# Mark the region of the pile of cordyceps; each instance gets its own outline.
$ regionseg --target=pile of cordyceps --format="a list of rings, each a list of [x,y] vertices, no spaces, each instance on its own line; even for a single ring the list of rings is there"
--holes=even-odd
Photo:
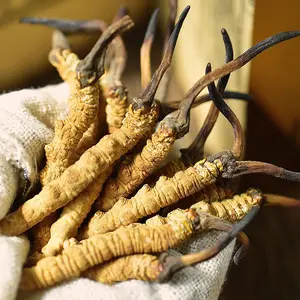
[[[45,146],[46,164],[40,173],[41,191],[0,221],[0,234],[17,235],[29,231],[32,243],[31,251],[21,281],[21,290],[32,290],[48,287],[71,278],[82,276],[106,283],[135,279],[164,282],[175,272],[186,266],[206,260],[214,256],[237,236],[246,246],[247,238],[242,231],[244,227],[254,216],[263,203],[290,205],[298,205],[296,200],[264,195],[259,190],[251,188],[242,194],[235,195],[233,179],[244,174],[261,173],[293,181],[300,181],[300,174],[266,163],[240,160],[243,147],[243,133],[238,119],[223,99],[227,98],[248,99],[248,95],[232,92],[224,92],[230,73],[240,68],[257,55],[273,45],[300,35],[300,31],[283,32],[264,40],[234,59],[231,42],[226,30],[222,30],[227,63],[214,71],[208,63],[205,75],[192,87],[181,101],[159,103],[154,97],[162,78],[169,68],[181,27],[189,11],[189,6],[184,9],[175,25],[177,1],[170,1],[170,15],[161,64],[151,77],[150,52],[158,16],[158,9],[153,12],[141,50],[141,68],[143,92],[131,101],[127,100],[127,90],[121,80],[126,61],[126,51],[120,34],[133,26],[133,22],[124,9],[119,10],[110,27],[100,20],[84,21],[26,18],[21,21],[28,23],[44,24],[55,28],[49,60],[70,88],[69,113],[66,120],[56,120],[54,137],[51,143]],[[214,101],[202,128],[190,147],[181,151],[181,156],[167,163],[166,159],[176,140],[189,132],[190,112],[192,107],[209,100]],[[220,111],[232,125],[235,137],[233,148],[204,158],[203,146],[217,119]],[[217,244],[200,252],[176,257],[166,254],[167,250],[190,238],[193,233],[212,229],[222,230],[228,232]],[[70,48],[65,34],[102,31],[101,36],[87,56],[81,61]],[[208,95],[197,97],[206,86],[209,91]],[[162,82],[166,91],[167,81]],[[216,88],[214,80],[219,80]]]

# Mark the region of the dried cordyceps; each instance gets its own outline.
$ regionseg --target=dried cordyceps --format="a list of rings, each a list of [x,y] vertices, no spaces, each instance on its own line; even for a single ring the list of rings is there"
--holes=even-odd
[[[207,186],[203,189],[198,192],[197,192],[182,200],[162,209],[159,213],[161,216],[165,216],[171,211],[174,209],[178,208],[185,209],[191,206],[191,205],[200,201],[203,201],[208,203],[217,202],[226,199],[231,198],[234,194],[233,190],[222,183],[214,183]]]
[[[129,199],[120,198],[110,210],[104,214],[96,214],[89,223],[85,232],[79,238],[85,238],[97,234],[115,230],[121,226],[125,226],[135,222],[144,217],[158,212],[161,208],[166,207],[197,192],[206,186],[214,182],[219,175],[223,170],[222,162],[217,160],[212,163],[201,161],[184,171],[179,171],[172,178],[167,178],[163,176],[156,182],[155,186],[151,187],[149,185],[145,185],[137,192],[135,196]]]
[[[109,57],[106,61],[106,65],[108,65],[108,69],[106,69],[104,74],[99,81],[101,92],[101,99],[103,96],[107,103],[106,110],[106,119],[109,133],[113,132],[116,128],[120,128],[126,113],[127,105],[127,91],[120,79],[125,68],[127,57],[125,46],[123,41],[119,35],[112,42],[108,51]],[[37,18],[26,18],[22,19],[22,23],[40,24],[52,27],[68,34],[72,34],[80,32],[104,32],[107,28],[107,24],[101,20],[81,21],[73,20]],[[89,134],[95,130],[99,125],[96,121],[89,130],[84,139],[90,140]],[[116,22],[127,12],[122,8],[117,14],[113,21]],[[56,67],[64,70],[64,73],[71,72],[71,70],[67,70],[67,65],[60,62]],[[80,155],[84,152],[80,147],[87,148],[81,145],[77,151]],[[66,81],[68,81],[66,76],[60,76]],[[98,140],[91,139],[95,144]],[[91,142],[87,141],[89,145]],[[71,68],[74,65],[70,65]]]
[[[236,221],[245,217],[241,222],[236,224],[227,236],[215,245],[196,254],[188,255],[181,257],[173,257],[165,253],[159,257],[147,254],[141,254],[131,255],[115,259],[109,262],[89,269],[82,274],[83,276],[99,282],[110,284],[117,282],[131,279],[135,279],[149,281],[164,280],[169,279],[160,274],[165,274],[167,269],[169,273],[171,268],[175,263],[182,267],[202,261],[211,257],[217,253],[236,236],[242,240],[244,246],[234,257],[235,261],[239,259],[241,255],[245,250],[249,242],[247,236],[241,231],[252,219],[258,210],[258,206],[262,201],[264,197],[267,202],[265,205],[274,205],[278,204],[286,206],[291,205],[291,206],[300,205],[299,201],[276,195],[263,195],[257,190],[249,189],[246,193],[235,197],[227,202],[235,203],[238,206],[230,207],[224,205],[226,213],[222,213],[222,210],[216,209],[216,213],[226,219],[230,219]],[[157,216],[145,222],[149,225],[162,225],[167,223],[167,219]],[[203,209],[202,202],[190,208],[196,208]],[[234,211],[235,217],[233,218],[230,212]]]
[[[136,254],[134,255],[130,255],[115,259],[104,264],[97,266],[91,268],[82,273],[82,276],[90,279],[96,281],[104,283],[111,284],[116,282],[125,281],[130,279],[134,279],[148,281],[155,281],[159,273],[160,267],[160,262],[157,256],[149,254]]]
[[[228,199],[217,202],[208,203],[204,201],[197,202],[197,203],[191,206],[191,208],[194,208],[210,214],[219,218],[224,219],[232,223],[236,222],[240,220],[247,215],[252,208],[257,205],[261,204],[263,200],[263,194],[259,190],[253,189],[248,189],[246,192],[239,195],[235,195],[232,199]]]
[[[106,184],[103,192],[94,207],[94,209],[99,209],[103,211],[107,211],[115,204],[119,197],[127,197],[151,174],[161,165],[171,150],[173,144],[177,138],[181,138],[187,133],[189,126],[189,113],[190,107],[183,106],[179,105],[178,111],[167,117],[160,123],[156,131],[141,152],[123,162],[119,168],[115,178],[111,177]],[[158,11],[156,10],[153,14],[149,24],[143,45],[142,49],[146,49],[142,53],[149,49],[152,43],[155,25],[157,18]],[[232,52],[232,46],[227,33],[224,29],[222,32],[226,51],[226,61],[230,61],[233,57]],[[151,74],[149,55],[149,51],[147,51],[145,67],[142,70],[142,82],[148,82]],[[220,90],[223,91],[229,78],[229,74],[219,80]],[[192,102],[188,104],[191,106]]]
[[[43,185],[60,176],[65,169],[73,162],[74,156],[74,150],[78,144],[84,133],[94,121],[97,116],[100,90],[97,82],[104,72],[103,64],[105,56],[106,47],[116,35],[132,27],[133,23],[129,17],[125,17],[107,29],[100,38],[94,47],[84,60],[78,62],[76,69],[76,73],[77,81],[76,88],[69,97],[73,97],[71,110],[66,120],[56,122],[55,127],[55,135],[53,140],[49,145],[45,146],[45,151],[47,160],[45,168],[41,172],[41,181]]]
[[[111,173],[111,169],[107,169],[104,173],[99,176],[85,189],[72,201],[66,205],[63,209],[61,214],[58,220],[52,224],[50,232],[51,234],[50,238],[48,242],[43,248],[42,253],[48,256],[53,255],[60,252],[63,247],[63,242],[77,235],[77,231],[89,212],[94,202],[97,198],[101,190],[104,183],[107,179]]]
[[[237,236],[244,246],[234,255],[234,261],[239,260],[249,244],[248,237],[241,231],[252,219],[262,205],[300,206],[300,201],[279,196],[266,194],[252,188],[241,194],[235,194],[233,187],[235,177],[250,173],[260,173],[300,182],[300,174],[261,162],[240,161],[243,148],[243,133],[238,118],[223,100],[227,97],[240,97],[244,100],[249,100],[249,95],[225,91],[230,73],[240,68],[261,52],[278,43],[300,35],[300,31],[280,33],[259,43],[233,60],[233,49],[226,29],[221,29],[226,51],[226,65],[213,71],[208,63],[205,75],[188,91],[183,100],[166,102],[165,98],[170,76],[169,69],[179,32],[189,10],[189,6],[182,12],[176,25],[177,0],[169,0],[170,11],[161,64],[151,78],[150,53],[158,18],[158,10],[153,11],[141,50],[141,71],[143,92],[127,107],[127,91],[121,81],[127,56],[122,39],[117,34],[131,27],[133,23],[124,9],[120,9],[109,28],[102,20],[80,21],[30,18],[22,21],[29,23],[44,24],[55,28],[49,59],[70,87],[70,113],[67,120],[75,121],[62,123],[61,130],[56,125],[54,142],[63,149],[59,156],[52,158],[47,154],[47,168],[55,163],[62,166],[56,174],[42,178],[43,188],[41,192],[0,221],[0,233],[8,235],[19,235],[38,223],[42,229],[51,226],[51,237],[48,231],[40,231],[33,243],[33,252],[27,262],[22,277],[21,290],[33,290],[49,287],[60,282],[81,276],[109,284],[130,279],[162,282],[168,280],[172,274],[182,268],[208,259],[214,256]],[[214,101],[202,128],[190,147],[181,150],[181,156],[162,168],[175,140],[183,136],[189,131],[190,111],[192,107],[209,100]],[[231,123],[234,134],[233,148],[203,159],[203,146],[217,119],[220,111]],[[226,236],[212,246],[197,253],[174,257],[163,252],[189,239],[192,233],[216,229],[226,231]],[[97,46],[82,62],[71,50],[65,34],[103,31]],[[97,122],[107,119],[110,134],[101,138]],[[73,135],[70,142],[62,133],[68,126]],[[158,102],[153,99],[160,84],[162,99]],[[99,198],[93,209],[99,209],[94,216],[88,216],[94,201]],[[91,106],[86,109],[80,103],[86,100],[83,96],[88,96]],[[208,85],[209,94],[197,98],[199,93]],[[62,208],[60,218],[52,224],[58,211]],[[98,105],[105,103],[104,98],[107,102],[106,110]],[[217,88],[213,82],[219,78]],[[134,196],[135,190],[144,184]],[[100,112],[107,115],[101,118]],[[167,176],[158,176],[159,172]]]
[[[165,71],[170,65],[172,56],[181,27],[190,7],[188,6],[181,15],[169,40],[168,48],[159,67],[153,76],[151,82],[138,98],[134,98],[132,103],[129,108],[121,128],[108,135],[104,136],[96,145],[89,149],[81,156],[79,160],[64,171],[62,175],[45,186],[40,193],[24,203],[18,210],[6,216],[0,223],[0,232],[9,235],[17,235],[22,233],[29,229],[54,211],[67,204],[73,199],[97,177],[107,169],[124,154],[131,149],[149,128],[153,118],[157,118],[157,107],[153,100],[154,95],[161,79]],[[85,83],[84,78],[79,78]],[[95,73],[91,71],[90,75]]]
[[[48,287],[65,280],[76,277],[89,268],[99,264],[121,256],[135,254],[163,252],[187,239],[194,232],[206,231],[211,229],[230,230],[231,226],[223,221],[219,219],[204,213],[196,209],[182,210],[177,209],[169,214],[167,224],[161,225],[148,225],[138,224],[129,228],[123,227],[111,233],[96,235],[87,239],[82,241],[77,245],[65,248],[61,254],[53,257],[42,258],[35,267],[29,268],[25,268],[22,276],[20,288],[24,290],[31,290]]]
[[[157,127],[156,131],[148,141],[141,151],[140,153],[134,155],[128,160],[122,163],[119,167],[116,176],[109,179],[105,185],[103,192],[95,205],[94,209],[99,209],[107,212],[117,201],[121,197],[126,197],[133,193],[144,181],[152,173],[162,164],[170,152],[176,139],[182,138],[188,131],[190,118],[189,115],[189,107],[179,106],[178,110],[169,115],[162,120]]]
[[[176,158],[171,161],[157,172],[149,182],[156,182],[159,176],[163,175],[169,177],[174,176],[176,172],[185,170],[189,166],[193,165],[195,163],[199,160],[203,159],[204,149],[204,145],[208,136],[216,122],[218,115],[218,110],[213,103],[208,115],[205,120],[203,125],[201,129],[191,145],[186,149],[181,149],[181,158]],[[222,35],[226,53],[226,62],[232,61],[233,57],[233,50],[230,38],[226,30],[222,28]],[[219,79],[218,84],[218,88],[219,92],[223,93],[229,80],[230,74],[229,74]]]
[[[237,236],[240,236],[240,232],[253,218],[257,211],[257,207],[239,223],[235,224],[230,232],[226,236],[211,247],[208,248],[201,251],[195,255],[193,261],[191,261],[191,257],[187,255],[179,257],[175,257],[166,253],[161,254],[160,256],[156,256],[148,254],[140,254],[130,255],[115,259],[107,263],[93,267],[82,273],[83,276],[96,281],[109,284],[126,280],[133,279],[148,281],[161,281],[169,279],[175,272],[184,267],[193,264],[209,259],[219,252]],[[173,268],[174,264],[176,264],[176,268]]]
[[[68,100],[71,106],[70,113],[67,119],[62,121],[57,121],[55,127],[55,135],[53,141],[45,147],[47,161],[46,166],[41,172],[40,176],[42,185],[46,184],[60,176],[63,171],[71,164],[74,159],[74,150],[77,146],[82,136],[97,116],[100,92],[97,86],[97,78],[91,78],[92,82],[84,87],[80,86],[81,77],[86,76],[85,72],[93,71],[91,68],[96,65],[94,72],[97,73],[98,79],[103,74],[104,68],[104,57],[106,48],[112,39],[120,32],[124,31],[132,26],[132,22],[125,18],[117,24],[111,27],[103,34],[94,48],[81,63],[77,56],[68,50],[68,56],[65,52],[60,52],[64,48],[68,48],[65,37],[59,32],[55,32],[53,38],[53,49],[50,54],[50,59],[54,59],[54,54],[56,59],[60,58],[58,65],[57,63],[58,70],[62,76],[71,86],[71,95]],[[34,228],[32,232],[34,243],[33,251],[39,251],[49,241],[49,231],[51,224],[57,219],[58,213],[53,213]],[[98,51],[100,51],[100,58],[96,56]],[[62,57],[58,54],[62,53]],[[100,62],[97,66],[98,60]]]
[[[128,200],[121,197],[111,210],[104,214],[97,214],[90,222],[87,229],[83,232],[81,238],[100,233],[104,233],[135,222],[143,217],[157,213],[160,209],[189,196],[202,189],[207,185],[214,183],[219,175],[226,178],[232,178],[241,175],[239,165],[241,165],[243,174],[254,172],[258,172],[290,180],[299,181],[300,177],[299,173],[291,172],[275,166],[260,162],[239,162],[243,147],[243,138],[242,129],[238,119],[224,101],[212,81],[208,86],[211,97],[218,108],[230,122],[234,130],[235,140],[232,151],[224,151],[203,161],[197,163],[192,167],[177,173],[171,178],[161,177],[152,188],[146,184],[139,190],[135,196]],[[206,72],[208,75],[210,71],[210,64],[208,64]]]

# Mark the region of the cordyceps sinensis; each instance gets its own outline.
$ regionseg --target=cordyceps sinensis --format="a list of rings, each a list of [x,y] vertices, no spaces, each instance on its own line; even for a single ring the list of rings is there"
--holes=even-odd
[[[162,120],[157,127],[155,132],[147,142],[140,153],[134,155],[121,163],[118,169],[115,177],[110,177],[106,183],[103,191],[96,203],[94,205],[96,210],[107,211],[117,202],[119,197],[126,197],[132,194],[144,181],[152,173],[161,165],[169,154],[175,141],[185,136],[189,132],[190,116],[190,107],[186,107],[186,102],[184,105],[180,105],[177,111],[173,112]]]
[[[272,204],[290,206],[299,205],[299,201],[291,199],[278,197],[273,200],[273,196],[263,196],[259,190],[249,189],[247,192],[227,201],[235,202],[240,207],[226,207],[227,213],[221,213],[219,209],[215,209],[214,214],[233,221],[242,220],[232,225],[202,211],[213,212],[203,207],[203,203],[193,205],[190,209],[184,210],[178,209],[173,211],[165,218],[158,216],[153,217],[144,224],[132,224],[126,227],[122,227],[111,233],[101,234],[79,242],[74,242],[63,250],[60,255],[41,259],[35,267],[24,269],[21,281],[21,290],[34,290],[48,287],[65,280],[80,276],[87,277],[105,283],[110,283],[132,279],[163,282],[170,277],[171,273],[189,265],[201,262],[214,256],[227,246],[235,237],[239,236],[244,227],[250,222],[258,211],[263,199]],[[147,253],[157,253],[165,251],[172,247],[175,247],[188,238],[195,232],[202,232],[210,229],[231,230],[228,234],[214,245],[197,253],[190,254],[179,257],[175,257],[164,254],[159,259]],[[137,268],[137,262],[143,263]],[[228,211],[234,211],[235,216]]]
[[[120,36],[116,36],[109,46],[107,53],[109,57],[105,59],[105,65],[109,65],[109,69],[105,68],[105,72],[99,81],[101,93],[100,92],[99,106],[100,104],[99,116],[84,135],[76,151],[79,156],[87,149],[95,144],[99,139],[103,132],[95,132],[101,128],[105,127],[102,120],[106,118],[109,134],[116,128],[120,128],[126,113],[128,103],[127,98],[127,89],[120,80],[126,64],[127,55],[124,43]],[[60,39],[65,36],[61,33],[68,34],[82,33],[105,32],[108,27],[106,23],[100,20],[92,20],[86,21],[59,19],[37,18],[24,18],[20,21],[25,23],[45,25],[56,29],[53,36],[58,36],[57,32],[59,32]],[[49,56],[50,61],[58,70],[63,80],[68,82],[71,87],[71,91],[74,84],[74,74],[76,74],[76,67],[79,61],[78,57],[74,54],[69,50],[59,51],[58,47],[53,48]],[[117,23],[126,12],[123,8],[118,11],[117,15],[113,20]],[[107,103],[106,110],[106,117],[102,108],[103,104],[105,98]],[[75,55],[78,60],[74,59]],[[66,44],[66,39],[64,39]]]
[[[82,60],[78,64],[76,68],[76,89],[70,94],[70,98],[73,98],[70,112],[66,120],[56,121],[55,126],[55,133],[53,141],[49,144],[45,146],[46,157],[47,159],[45,168],[41,172],[40,178],[43,185],[60,176],[64,170],[72,164],[74,159],[74,151],[84,133],[94,121],[97,116],[100,92],[98,82],[103,73],[103,63],[107,46],[116,35],[133,26],[132,20],[128,17],[124,18],[107,29],[101,36],[96,44],[88,55]]]
[[[230,198],[234,195],[234,193],[233,189],[227,186],[222,182],[217,182],[207,186],[203,189],[198,192],[195,193],[186,198],[160,210],[159,213],[161,216],[165,216],[171,211],[177,208],[185,209],[191,206],[191,205],[200,201],[203,201],[209,203],[217,202]]]
[[[203,189],[208,185],[214,182],[223,170],[223,166],[221,161],[216,160],[213,162],[200,161],[192,167],[186,169],[186,170],[177,172],[173,177],[168,178],[164,176],[160,177],[154,186],[151,187],[146,184],[130,199],[120,198],[109,211],[105,213],[98,211],[89,222],[86,228],[79,233],[79,238],[86,238],[93,235],[114,230],[122,226],[137,222],[141,218],[152,215],[158,212],[161,208],[166,207]]]
[[[90,211],[92,206],[94,202],[97,198],[102,189],[104,183],[111,174],[112,168],[108,168],[103,174],[101,174],[91,183],[75,198],[73,200],[63,207],[60,217],[52,225],[50,231],[50,237],[47,243],[42,247],[42,253],[47,256],[55,255],[61,251],[63,247],[64,242],[77,235],[78,229]]]
[[[205,142],[216,121],[219,112],[213,103],[210,111],[201,129],[194,140],[192,144],[186,149],[181,149],[181,158],[176,158],[171,161],[163,167],[157,171],[150,182],[156,182],[159,176],[163,175],[169,177],[173,177],[177,171],[184,170],[198,161],[198,160],[203,159],[203,150]],[[231,41],[229,36],[226,30],[222,29],[221,31],[225,48],[226,56],[226,62],[232,61],[233,57],[233,49]],[[230,76],[230,73],[220,78],[218,82],[218,89],[221,93],[224,92]],[[210,97],[206,97],[206,98],[210,99]],[[193,159],[196,157],[197,155],[197,159]],[[181,105],[179,103],[178,107]],[[162,107],[165,108],[166,106]]]
[[[178,209],[170,213],[165,224],[154,225],[136,224],[134,226],[122,227],[115,231],[110,233],[96,235],[64,249],[60,255],[45,258],[40,260],[37,265],[31,268],[24,268],[20,286],[20,290],[34,290],[49,287],[66,280],[80,276],[83,272],[92,267],[122,256],[138,254],[160,253],[177,246],[181,243],[189,238],[193,233],[216,229],[228,231],[232,228],[232,225],[219,219],[195,209],[182,210]]]
[[[224,237],[219,240],[216,244],[197,253],[189,254],[182,256],[173,256],[167,253],[162,253],[161,255],[157,256],[149,254],[135,254],[122,257],[112,260],[107,263],[95,266],[83,272],[81,275],[95,281],[110,284],[124,281],[132,279],[148,281],[157,281],[161,282],[169,280],[172,275],[181,268],[191,265],[210,259],[223,249],[235,238],[240,235],[241,230],[250,222],[258,211],[258,207],[256,207],[241,221],[233,225],[231,231]]]
[[[141,81],[141,85],[143,90],[149,85],[151,78],[152,74],[151,69],[151,50],[155,35],[156,31],[157,23],[158,19],[159,9],[155,9],[151,16],[145,35],[144,40],[140,49],[140,61]],[[140,152],[145,145],[148,139],[150,139],[155,127],[156,122],[159,117],[158,114],[158,118],[154,120],[149,129],[144,135],[133,149],[131,149],[123,159],[124,161],[128,160],[127,156],[131,157],[132,155]],[[162,78],[162,81],[165,76],[165,74]],[[160,107],[161,105],[160,101],[159,103]],[[160,108],[159,111],[160,114]]]
[[[90,53],[81,61],[73,55],[66,57],[65,64],[61,63],[62,70],[66,71],[69,67],[72,72],[63,74],[76,74],[72,78],[72,82],[75,84],[71,91],[69,104],[71,105],[70,112],[66,120],[60,121],[56,121],[54,138],[50,144],[45,146],[46,158],[46,167],[40,172],[40,178],[43,186],[60,176],[67,167],[72,164],[75,154],[76,148],[84,133],[94,121],[97,115],[99,103],[99,97],[100,93],[97,85],[97,81],[103,73],[104,68],[103,63],[106,49],[111,40],[119,33],[129,28],[133,25],[132,21],[128,18],[124,18],[123,20],[108,29],[101,37]],[[57,212],[49,216],[36,226],[32,231],[33,244],[32,251],[39,251],[48,242],[50,235],[50,226],[58,217]],[[56,30],[53,36],[53,48],[55,53],[59,53],[58,49],[69,48],[67,41],[63,34]],[[69,76],[66,80],[71,80]]]
[[[80,237],[85,237],[90,235],[114,230],[119,227],[127,225],[137,221],[141,218],[158,212],[160,209],[187,197],[201,190],[206,186],[215,182],[217,178],[232,178],[249,173],[262,173],[292,181],[299,181],[300,177],[299,173],[291,172],[273,165],[260,162],[256,162],[238,161],[241,155],[243,147],[243,134],[241,126],[237,118],[218,93],[213,81],[214,77],[213,73],[217,73],[221,77],[225,74],[219,70],[223,70],[227,74],[227,69],[233,65],[238,68],[237,61],[244,64],[246,58],[249,59],[263,49],[285,38],[289,38],[299,35],[300,32],[287,32],[268,39],[258,44],[233,61],[228,63],[221,69],[209,72],[210,65],[208,65],[207,74],[191,89],[186,99],[186,103],[190,103],[197,95],[196,91],[200,90],[199,86],[203,86],[203,82],[210,80],[209,89],[211,97],[218,108],[229,120],[234,128],[235,140],[232,151],[224,151],[198,162],[193,166],[184,171],[180,171],[171,178],[161,177],[152,188],[146,184],[139,190],[135,196],[130,199],[120,198],[111,210],[104,214],[100,212],[95,215],[93,219],[93,223],[89,223],[87,228]]]
[[[128,104],[128,100],[127,96],[128,92],[121,80],[121,77],[125,68],[127,59],[127,55],[124,43],[121,37],[119,36],[112,41],[109,51],[109,60],[106,64],[106,70],[99,82],[103,96],[106,100],[107,104],[106,109],[106,119],[109,133],[112,133],[116,128],[120,128],[126,113]],[[55,27],[61,30],[74,33],[79,32],[93,32],[100,31],[104,32],[107,28],[107,24],[101,20],[82,21],[68,20],[56,20]],[[122,8],[114,19],[116,23],[120,17],[125,13],[124,9]]]
[[[40,193],[27,201],[16,210],[8,215],[0,221],[0,233],[8,235],[18,235],[26,231],[56,210],[66,205],[76,197],[91,183],[102,173],[109,168],[123,155],[133,148],[139,140],[149,128],[149,124],[152,124],[153,118],[157,118],[157,106],[154,100],[154,96],[160,81],[165,72],[169,67],[178,36],[184,20],[190,8],[189,5],[182,13],[169,40],[169,45],[160,65],[154,74],[148,87],[143,91],[139,97],[133,99],[133,103],[129,107],[121,128],[105,136],[95,145],[82,154],[79,160],[65,170],[60,177],[54,180],[44,187]],[[123,17],[129,20],[129,17]]]

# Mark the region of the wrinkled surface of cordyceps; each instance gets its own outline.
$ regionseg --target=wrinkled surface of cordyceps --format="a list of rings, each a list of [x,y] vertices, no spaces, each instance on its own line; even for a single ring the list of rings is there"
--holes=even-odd
[[[152,137],[143,148],[141,152],[131,157],[131,161],[123,161],[118,170],[116,177],[111,177],[105,185],[103,192],[95,205],[95,209],[99,209],[103,211],[107,211],[117,202],[119,197],[127,197],[137,189],[143,182],[146,177],[159,167],[170,151],[176,139],[176,133],[175,128],[169,127],[165,124],[162,123]]]
[[[70,98],[71,107],[68,116],[65,120],[59,120],[55,122],[54,137],[51,143],[45,146],[46,161],[46,165],[40,174],[40,179],[43,185],[44,185],[59,177],[64,171],[68,167],[76,160],[75,150],[84,133],[96,119],[99,104],[100,90],[98,81],[104,72],[104,60],[107,46],[113,39],[116,35],[133,26],[133,21],[128,17],[123,19],[110,26],[101,36],[93,48],[84,60],[78,61],[76,68],[75,88],[71,91]]]
[[[223,184],[218,183],[214,183],[207,186],[203,189],[196,193],[191,195],[186,198],[171,205],[167,207],[166,207],[159,212],[160,215],[164,216],[174,209],[181,208],[181,209],[185,209],[189,207],[193,204],[198,202],[201,201],[209,203],[216,202],[223,200],[227,198],[231,198],[234,194],[233,190],[227,187]]]
[[[155,186],[151,187],[149,185],[145,185],[137,192],[135,196],[130,199],[120,198],[110,210],[104,214],[95,214],[94,216],[89,222],[85,231],[81,233],[80,238],[85,238],[96,234],[108,232],[135,222],[144,217],[156,213],[162,208],[168,206],[197,192],[206,186],[214,182],[223,169],[223,166],[220,160],[216,160],[213,164],[204,160],[185,170],[177,173],[172,177],[168,178],[163,176],[156,182]]]
[[[74,159],[74,150],[81,138],[83,134],[93,122],[97,114],[98,110],[99,97],[100,95],[99,86],[96,84],[81,89],[81,87],[70,96],[75,100],[72,100],[72,106],[68,118],[65,120],[56,121],[55,126],[55,133],[54,138],[51,143],[45,146],[46,159],[46,166],[41,172],[40,179],[42,184],[44,185],[50,182],[60,176],[66,168],[72,164]]]
[[[53,48],[49,55],[49,59],[52,64],[56,66],[62,78],[68,82],[71,93],[69,99],[70,112],[66,120],[60,121],[56,121],[55,128],[54,138],[50,144],[46,145],[45,149],[46,155],[46,165],[40,174],[40,179],[43,186],[60,176],[65,169],[77,159],[76,147],[83,145],[77,145],[82,139],[86,140],[86,132],[91,126],[94,128],[92,141],[95,143],[99,140],[102,128],[104,111],[99,103],[100,92],[98,80],[101,75],[102,70],[99,70],[98,79],[93,73],[91,77],[88,73],[91,66],[87,63],[86,67],[82,67],[87,61],[92,52],[82,61],[70,50],[65,36],[60,31],[55,31],[53,35]],[[31,250],[38,251],[48,242],[50,234],[50,227],[57,218],[60,213],[56,211],[47,217],[32,230],[33,241],[42,236],[41,242],[35,242],[35,247]],[[100,57],[105,55],[105,49],[117,32],[122,32],[124,24],[128,23],[130,28],[130,21],[124,19],[114,27],[110,27],[99,40],[98,45],[103,48]],[[82,80],[86,75],[89,84],[82,86]],[[89,144],[85,146],[84,151],[93,145]],[[91,125],[96,120],[96,126]],[[91,60],[95,61],[95,55]]]
[[[232,223],[236,222],[242,219],[253,207],[262,203],[263,199],[263,194],[259,190],[253,189],[249,189],[244,193],[237,195],[233,196],[233,198],[224,200],[217,202],[208,203],[204,201],[197,202],[197,203],[191,206],[191,208],[198,209],[201,211],[205,212],[217,217],[228,221]]]
[[[77,88],[76,73],[76,69],[80,60],[78,56],[69,49],[61,49],[55,48],[50,51],[49,56],[49,61],[57,70],[60,76],[63,80],[64,81],[68,83],[70,90],[71,94],[75,92]],[[69,103],[71,104],[75,97],[70,97],[69,99]]]
[[[111,173],[111,167],[103,173],[99,175],[96,179],[75,198],[63,208],[62,212],[59,218],[51,227],[51,235],[49,240],[47,244],[42,248],[42,253],[48,256],[57,254],[62,250],[64,241],[76,236],[77,235],[77,231],[81,224],[88,214],[91,208],[93,203],[97,198],[102,189],[103,184],[107,179]]]
[[[159,259],[155,256],[148,254],[136,254],[115,259],[107,263],[93,267],[89,269],[81,274],[85,277],[101,283],[111,284],[128,280],[133,279],[147,281],[155,281],[157,278],[160,271],[160,264]]]
[[[29,268],[24,268],[20,286],[21,290],[34,290],[48,287],[58,283],[78,276],[89,268],[118,257],[132,254],[155,253],[164,252],[170,248],[178,245],[189,237],[195,231],[199,232],[211,229],[218,228],[218,223],[214,224],[211,216],[194,210],[180,210],[178,209],[169,214],[167,218],[167,224],[163,225],[147,225],[141,224],[127,228],[123,227],[111,233],[99,234],[82,241],[77,245],[65,248],[61,254],[53,257],[47,257],[39,261],[36,266]]]
[[[111,133],[122,126],[122,122],[125,117],[127,111],[128,103],[128,90],[123,85],[120,81],[114,82],[114,86],[109,86],[108,83],[109,79],[107,80],[105,76],[101,80],[101,84],[103,87],[103,92],[105,96],[107,105],[105,109],[106,115],[106,121],[108,125],[108,132]],[[104,91],[107,89],[108,84],[108,91]]]
[[[188,168],[180,158],[176,157],[165,165],[159,169],[151,176],[145,182],[151,186],[155,185],[156,181],[162,176],[171,177],[173,177],[177,172],[186,170]]]
[[[16,210],[8,215],[0,221],[0,233],[8,235],[18,235],[26,231],[49,215],[53,212],[69,203],[99,175],[112,166],[114,162],[118,159],[136,144],[139,139],[148,129],[149,123],[151,123],[152,119],[157,117],[157,106],[154,104],[149,112],[145,114],[142,110],[134,110],[131,105],[121,128],[109,135],[104,136],[98,143],[83,154],[80,159],[64,171],[62,175],[45,186],[40,193],[27,201]]]

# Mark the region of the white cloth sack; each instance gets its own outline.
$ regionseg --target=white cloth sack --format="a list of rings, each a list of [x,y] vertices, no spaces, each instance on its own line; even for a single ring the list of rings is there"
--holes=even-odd
[[[27,299],[117,299],[197,299],[202,300],[206,299],[213,300],[218,299],[234,249],[234,241],[214,258],[206,262],[185,269],[175,274],[170,282],[162,284],[145,282],[134,280],[120,283],[110,286],[85,279],[76,279],[42,291],[27,293],[17,292],[23,265],[26,260],[29,249],[29,243],[26,237],[6,237],[0,235],[0,300]],[[7,214],[22,182],[27,178],[32,184],[36,179],[44,152],[44,145],[50,142],[53,136],[53,127],[55,119],[63,119],[67,113],[67,99],[69,91],[67,85],[64,83],[37,89],[28,89],[9,93],[0,96],[0,220]],[[215,231],[196,236],[176,250],[170,250],[171,254],[178,255],[198,251],[215,243],[224,233]]]

